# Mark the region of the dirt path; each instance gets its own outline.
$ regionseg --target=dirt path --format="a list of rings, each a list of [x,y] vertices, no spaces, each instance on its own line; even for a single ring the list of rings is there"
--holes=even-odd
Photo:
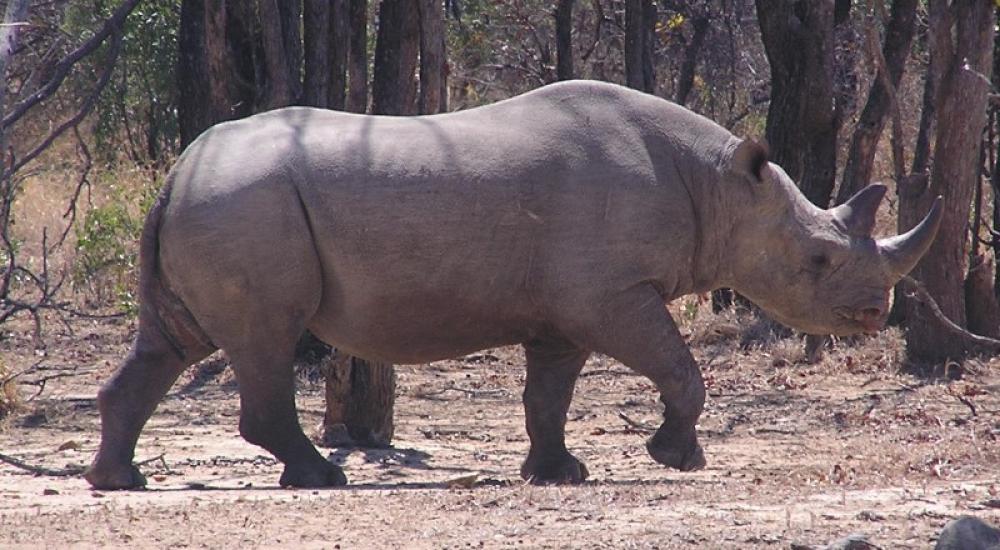
[[[703,331],[693,337],[711,395],[699,429],[710,465],[703,471],[687,475],[662,469],[645,454],[643,425],[655,425],[658,409],[652,385],[607,358],[593,358],[586,368],[569,415],[568,444],[589,467],[593,478],[582,486],[526,487],[515,474],[528,447],[520,404],[524,360],[516,348],[493,350],[456,361],[401,367],[395,448],[385,450],[325,451],[344,466],[352,485],[336,490],[284,490],[276,487],[280,466],[263,451],[244,442],[236,433],[238,402],[231,373],[221,360],[191,368],[161,405],[139,443],[137,460],[155,459],[142,467],[150,480],[149,491],[93,492],[80,478],[34,476],[10,465],[0,465],[0,547],[107,546],[394,548],[489,547],[788,548],[792,543],[821,544],[857,532],[884,548],[929,548],[943,524],[956,515],[973,514],[1000,525],[1000,378],[996,364],[979,364],[960,381],[945,383],[898,374],[898,338],[890,333],[866,342],[863,348],[834,351],[818,365],[794,364],[796,342],[776,343],[765,350],[743,351],[727,337],[707,338]],[[47,356],[35,355],[17,334],[3,344],[14,370],[41,360],[43,369],[25,377],[24,383],[49,378],[38,398],[28,400],[39,387],[23,384],[24,409],[0,431],[0,452],[55,469],[88,464],[97,445],[98,421],[92,397],[126,347],[128,327],[81,322],[73,335],[50,342]],[[299,404],[302,423],[311,430],[322,420],[322,384],[301,378]],[[471,489],[453,481],[473,476]]]

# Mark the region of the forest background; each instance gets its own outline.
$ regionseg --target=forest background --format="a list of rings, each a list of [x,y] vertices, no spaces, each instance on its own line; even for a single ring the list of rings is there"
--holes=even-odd
[[[404,116],[468,109],[563,79],[590,78],[621,83],[678,102],[742,135],[766,139],[772,154],[817,206],[838,204],[875,179],[893,183],[896,191],[882,217],[883,230],[909,230],[938,194],[945,198],[946,212],[938,240],[913,274],[896,292],[893,322],[904,327],[908,363],[935,366],[1000,349],[1000,313],[995,256],[1000,247],[1000,164],[996,161],[1000,120],[995,81],[997,4],[989,1],[943,1],[641,0],[540,1],[434,0],[199,0],[53,1],[7,0],[0,35],[0,114],[0,237],[0,336],[18,319],[29,322],[35,348],[45,349],[46,331],[73,318],[127,318],[135,312],[137,237],[143,216],[174,158],[202,131],[212,124],[291,104]],[[720,291],[712,299],[717,309],[733,300]],[[827,341],[815,337],[807,343],[815,354]]]

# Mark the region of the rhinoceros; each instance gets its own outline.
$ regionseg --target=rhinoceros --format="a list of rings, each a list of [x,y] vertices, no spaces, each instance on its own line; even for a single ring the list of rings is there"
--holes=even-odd
[[[523,398],[530,448],[520,475],[536,483],[581,481],[587,468],[566,449],[563,430],[576,378],[590,353],[604,353],[650,379],[659,390],[665,419],[646,445],[653,460],[686,472],[706,465],[695,431],[706,395],[700,371],[665,304],[684,295],[730,286],[785,324],[806,332],[843,335],[879,329],[887,315],[889,290],[920,258],[934,238],[940,222],[940,198],[920,224],[905,234],[875,241],[871,234],[885,186],[871,185],[842,205],[825,211],[810,204],[759,142],[738,138],[710,120],[660,98],[607,83],[574,81],[550,85],[508,100],[460,112],[420,117],[364,116],[303,107],[284,108],[212,127],[191,144],[173,167],[141,233],[138,331],[129,356],[98,393],[102,442],[85,478],[97,489],[135,488],[146,482],[132,462],[140,430],[183,369],[219,348],[231,357],[241,399],[240,434],[284,463],[281,486],[313,487],[346,484],[343,471],[323,458],[303,433],[296,415],[292,361],[296,342],[305,329],[348,354],[398,364],[431,362],[502,345],[523,345],[527,371]]]

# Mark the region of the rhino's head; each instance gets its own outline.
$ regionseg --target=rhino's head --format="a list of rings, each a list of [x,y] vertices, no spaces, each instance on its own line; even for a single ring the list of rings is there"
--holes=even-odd
[[[905,234],[876,240],[872,236],[877,209],[886,191],[885,186],[877,184],[865,188],[844,204],[827,210],[818,209],[804,197],[789,176],[779,166],[767,162],[764,147],[745,139],[735,149],[729,166],[732,177],[744,180],[749,192],[737,195],[747,203],[736,205],[741,213],[733,217],[731,281],[733,287],[785,324],[808,333],[844,335],[860,332],[874,332],[883,326],[888,314],[890,291],[897,281],[912,269],[934,240],[941,220],[941,198],[937,199],[922,222]]]

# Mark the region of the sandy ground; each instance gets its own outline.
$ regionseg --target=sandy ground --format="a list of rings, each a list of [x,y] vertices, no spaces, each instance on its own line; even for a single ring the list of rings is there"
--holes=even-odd
[[[8,464],[0,464],[0,547],[210,547],[433,548],[496,547],[585,548],[788,548],[795,544],[822,545],[856,532],[883,548],[930,548],[944,522],[966,513],[1000,525],[1000,371],[997,363],[967,362],[960,380],[914,376],[900,368],[898,333],[890,331],[851,347],[841,343],[816,365],[801,362],[801,343],[791,338],[746,349],[739,344],[749,321],[702,314],[696,323],[685,327],[702,366],[710,396],[699,428],[709,467],[697,473],[670,472],[653,462],[644,451],[645,426],[656,424],[659,411],[652,385],[606,357],[593,357],[583,373],[569,417],[568,445],[589,467],[592,479],[579,486],[537,487],[523,484],[516,472],[528,448],[519,397],[525,376],[519,348],[494,349],[455,361],[400,367],[394,448],[382,450],[320,449],[345,467],[351,485],[329,490],[278,489],[279,464],[262,450],[243,441],[236,432],[239,406],[234,379],[223,358],[211,359],[190,369],[161,404],[138,444],[137,457],[151,484],[145,491],[95,492],[80,477],[35,475]],[[35,351],[27,332],[15,329],[0,345],[11,372],[38,365],[20,378],[21,409],[1,425],[0,452],[39,467],[72,469],[88,464],[97,446],[99,425],[93,395],[124,353],[132,328],[129,322],[77,320],[66,326],[50,323],[44,351]],[[322,419],[323,381],[301,374],[298,398],[301,422],[313,433]]]

